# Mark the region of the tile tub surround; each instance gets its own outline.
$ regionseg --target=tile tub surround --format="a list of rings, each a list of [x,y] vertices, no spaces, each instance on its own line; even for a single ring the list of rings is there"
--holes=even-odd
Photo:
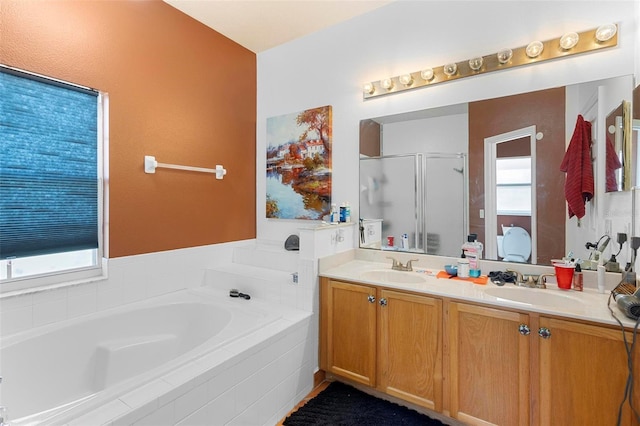
[[[234,248],[253,243],[253,240],[235,242],[109,259],[107,279],[67,284],[50,288],[37,289],[10,294],[0,294],[0,336],[5,335],[123,305],[186,288],[194,288],[202,285],[206,268],[231,262]]]
[[[485,286],[457,280],[438,279],[421,272],[426,269],[443,270],[446,263],[450,263],[456,259],[405,253],[392,253],[369,250],[357,249],[347,253],[343,253],[321,259],[319,263],[319,272],[321,276],[330,278],[420,292],[427,294],[480,303],[524,310],[614,325],[618,325],[617,321],[612,317],[607,307],[609,292],[620,280],[619,274],[608,274],[607,289],[605,294],[599,294],[595,288],[595,273],[588,289],[585,271],[585,288],[583,292],[559,290],[556,285],[548,282],[546,290],[528,289],[522,287],[522,291],[555,293],[580,300],[584,307],[579,309],[524,304],[488,295],[485,290],[498,287],[489,281]],[[391,262],[385,256],[393,256],[404,263],[406,260],[418,258],[418,262],[414,262],[414,272],[405,272],[405,274],[419,274],[424,278],[424,282],[414,283],[399,283],[377,280],[364,272],[380,270],[391,270]],[[525,274],[553,273],[553,268],[523,264],[518,270]],[[483,271],[504,270],[506,266],[500,262],[481,261],[480,266]],[[632,327],[636,324],[621,313],[612,301],[612,309],[626,327]],[[502,288],[508,288],[509,284]],[[520,287],[510,285],[514,288]]]
[[[223,305],[258,312],[273,312],[276,316],[254,331],[232,330],[204,343],[182,357],[128,380],[107,388],[74,409],[78,414],[64,412],[40,424],[63,424],[76,425],[99,424],[171,424],[224,424],[237,418],[240,423],[273,424],[297,402],[313,385],[314,358],[312,342],[308,342],[311,326],[310,313],[278,306],[256,299],[249,301],[228,298],[228,295],[216,290],[203,288],[190,295],[183,292],[162,296],[170,305],[182,295],[185,301],[200,297],[211,298],[214,306],[221,297]],[[6,343],[20,343],[24,336],[37,334],[38,329],[5,337]],[[81,324],[87,324],[89,319],[94,316],[84,317]],[[18,424],[30,424],[19,419],[13,419]],[[116,308],[113,312],[117,315],[124,308]],[[136,305],[127,306],[126,314]],[[150,304],[145,301],[140,307],[146,307]],[[56,325],[43,328],[47,331]],[[79,322],[73,319],[71,325]],[[84,365],[80,359],[78,365]]]

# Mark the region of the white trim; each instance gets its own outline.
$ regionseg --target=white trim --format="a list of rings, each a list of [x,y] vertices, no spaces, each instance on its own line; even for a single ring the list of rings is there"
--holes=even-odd
[[[484,139],[485,201],[485,251],[487,259],[497,259],[497,227],[496,188],[496,177],[495,160],[497,157],[497,144],[513,140],[528,137],[530,140],[531,164],[531,208],[532,212],[531,217],[531,229],[532,239],[531,264],[537,264],[537,232],[536,187],[536,125],[531,126],[497,135]]]

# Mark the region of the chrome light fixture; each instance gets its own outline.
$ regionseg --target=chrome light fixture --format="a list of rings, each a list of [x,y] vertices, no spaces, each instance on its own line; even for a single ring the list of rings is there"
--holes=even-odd
[[[563,58],[578,54],[593,52],[617,46],[618,42],[618,27],[614,24],[607,24],[599,27],[580,32],[570,32],[556,38],[544,41],[535,41],[525,46],[513,48],[504,48],[493,54],[475,56],[465,61],[448,63],[444,65],[432,68],[424,68],[418,71],[363,84],[363,98],[368,99],[412,89],[433,85],[471,76]]]

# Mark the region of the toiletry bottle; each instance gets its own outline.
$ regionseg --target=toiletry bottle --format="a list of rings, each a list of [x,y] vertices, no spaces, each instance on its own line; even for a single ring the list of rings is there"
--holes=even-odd
[[[346,207],[345,203],[342,203],[339,209],[339,222],[343,223],[346,222]]]
[[[339,221],[339,212],[336,204],[334,203],[331,204],[330,222],[333,223],[338,223]]]
[[[349,223],[350,221],[351,223],[351,210],[349,202],[346,202],[345,207],[345,222]]]
[[[465,257],[469,259],[469,268],[473,270],[478,269],[478,260],[481,259],[483,247],[482,243],[477,241],[477,234],[469,234],[467,238],[467,242],[463,244],[462,249]]]
[[[583,273],[581,269],[580,263],[576,263],[575,269],[574,270],[573,285],[573,289],[577,291],[583,291]]]
[[[468,278],[469,276],[470,264],[470,260],[466,258],[460,258],[458,261],[457,276],[460,278]]]
[[[402,249],[407,250],[409,249],[408,236],[408,234],[404,233],[401,237]]]

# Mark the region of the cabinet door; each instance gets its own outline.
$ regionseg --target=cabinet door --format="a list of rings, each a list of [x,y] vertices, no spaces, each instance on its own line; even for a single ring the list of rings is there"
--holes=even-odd
[[[379,356],[379,390],[415,404],[438,411],[442,411],[442,302],[438,299],[382,289],[379,294],[381,303],[379,310],[380,327]]]
[[[540,317],[540,326],[549,329],[550,337],[539,339],[540,363],[540,424],[621,425],[639,424],[631,417],[629,403],[624,403],[621,414],[621,422],[617,423],[619,408],[624,397],[628,374],[627,354],[623,341],[622,329],[576,323],[572,321]],[[636,366],[636,383],[640,383],[638,375],[639,358],[636,351],[634,362]],[[634,407],[640,407],[638,399],[638,387],[636,384]],[[628,343],[632,342],[632,334],[627,331],[626,336]]]
[[[376,314],[376,289],[373,287],[330,280],[328,284],[327,311],[327,365],[330,372],[369,386],[375,386]]]
[[[468,424],[525,425],[529,424],[530,382],[530,336],[519,332],[520,324],[527,325],[529,319],[528,315],[460,303],[451,303],[449,308],[450,370],[450,406],[451,416],[459,419]]]

